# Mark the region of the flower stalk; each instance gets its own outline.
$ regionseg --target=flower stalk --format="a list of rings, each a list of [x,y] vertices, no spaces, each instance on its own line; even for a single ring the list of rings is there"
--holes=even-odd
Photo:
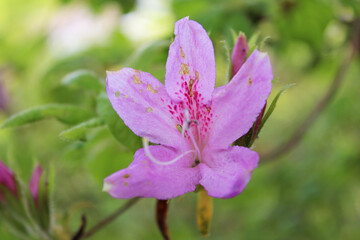
[[[198,228],[200,232],[203,237],[208,237],[210,233],[211,221],[212,221],[213,213],[213,204],[212,197],[209,196],[206,191],[202,186],[198,191],[197,215],[197,222]]]
[[[170,240],[169,229],[168,230],[167,220],[168,212],[169,200],[157,200],[156,207],[156,221],[160,231],[162,235],[164,240]]]

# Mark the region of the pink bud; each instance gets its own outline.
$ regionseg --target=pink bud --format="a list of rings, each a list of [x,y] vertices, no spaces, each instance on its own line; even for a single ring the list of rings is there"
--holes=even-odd
[[[0,160],[0,185],[1,185],[10,190],[14,195],[15,196],[17,196],[17,191],[16,186],[15,177],[11,170]],[[3,199],[3,195],[1,192],[1,187],[0,189],[0,199]]]
[[[29,185],[30,192],[34,201],[36,205],[38,205],[39,189],[40,180],[42,175],[43,170],[39,164],[37,164],[33,172],[32,176],[30,180]]]
[[[245,59],[249,51],[249,48],[246,36],[242,33],[241,32],[234,47],[231,58],[232,62],[232,76],[233,76],[238,72],[245,61]]]
[[[1,68],[0,71],[0,111],[5,111],[7,109],[8,105],[8,94],[6,88],[5,88],[3,83],[1,81]]]

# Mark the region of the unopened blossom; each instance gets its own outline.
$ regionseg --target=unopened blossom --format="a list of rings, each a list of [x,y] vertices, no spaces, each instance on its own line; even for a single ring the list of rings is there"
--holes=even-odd
[[[1,201],[4,197],[2,190],[3,187],[9,190],[13,193],[14,196],[17,196],[17,191],[15,177],[12,171],[0,160],[0,186],[1,184],[0,191],[0,199]]]
[[[29,187],[31,195],[36,205],[38,206],[39,192],[39,187],[40,181],[42,174],[43,171],[41,166],[39,164],[35,166],[35,170],[34,168],[29,184]]]
[[[2,77],[1,74],[2,76],[1,72],[1,68],[0,71],[0,111],[4,111],[7,110],[8,106],[8,102],[9,102],[8,98],[8,94],[7,90],[4,85],[4,82],[3,84],[1,77]]]
[[[232,52],[231,58],[232,68],[232,76],[233,76],[239,71],[241,67],[244,63],[247,55],[249,51],[249,48],[246,36],[242,33],[241,32],[235,44],[234,48]]]
[[[107,73],[107,93],[113,107],[124,122],[135,134],[144,138],[144,146],[135,153],[133,162],[126,168],[115,173],[104,180],[104,189],[116,198],[149,197],[160,199],[169,199],[194,190],[197,185],[202,185],[210,197],[229,198],[240,194],[249,181],[253,170],[257,167],[259,157],[257,153],[247,148],[231,145],[235,140],[248,132],[262,109],[271,90],[272,71],[268,55],[255,49],[228,84],[215,89],[216,71],[213,45],[206,32],[200,24],[185,17],[175,23],[175,41],[171,44],[166,65],[165,86],[148,73],[129,68]],[[146,140],[159,145],[148,145]]]

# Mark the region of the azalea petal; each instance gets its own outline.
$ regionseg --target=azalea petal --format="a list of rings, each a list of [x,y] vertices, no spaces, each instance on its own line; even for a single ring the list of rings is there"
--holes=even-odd
[[[165,82],[166,88],[171,98],[176,101],[186,101],[186,93],[190,94],[197,92],[199,99],[202,103],[207,104],[211,99],[211,95],[215,87],[216,73],[214,50],[212,43],[207,33],[200,24],[185,17],[175,23],[175,38],[169,49],[169,54],[166,65],[166,71]]]
[[[163,85],[150,74],[129,68],[125,68],[116,72],[107,72],[107,93],[112,106],[124,122],[136,135],[147,138],[154,143],[159,143],[170,146],[179,146],[179,143],[184,142],[181,134],[177,129],[177,123],[168,108],[171,101]]]
[[[210,151],[205,151],[206,159],[206,164],[203,163],[199,164],[202,179],[201,177],[200,183],[206,190],[210,196],[218,198],[231,198],[241,193],[249,181],[253,170],[257,167],[259,157],[257,153],[247,148],[243,147],[234,146],[227,149],[228,150]]]
[[[214,91],[211,112],[213,114],[209,137],[209,145],[219,148],[227,147],[244,134],[250,129],[263,107],[271,91],[271,82],[273,78],[271,65],[267,54],[255,50],[240,69],[230,82],[225,86],[218,88]]]
[[[150,197],[164,200],[173,198],[195,190],[197,184],[199,183],[200,175],[199,171],[197,167],[192,168],[193,162],[193,158],[192,154],[187,154],[176,162],[169,165],[161,165],[154,163],[146,156],[143,148],[137,151],[134,156],[134,160],[128,168],[119,171],[106,178],[104,181],[104,190],[108,192],[112,197],[119,198]],[[149,148],[152,154],[157,160],[165,162],[169,161],[180,154],[172,149],[158,145],[154,146],[150,146]]]

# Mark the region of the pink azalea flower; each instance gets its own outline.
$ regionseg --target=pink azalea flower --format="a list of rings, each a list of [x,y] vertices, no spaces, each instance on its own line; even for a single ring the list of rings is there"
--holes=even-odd
[[[0,160],[0,185],[8,189],[12,192],[14,196],[17,196],[17,192],[16,185],[15,177],[12,171]],[[0,200],[4,199],[3,198],[3,194],[1,192],[1,186],[0,189]]]
[[[271,90],[272,71],[268,55],[255,50],[228,84],[215,89],[216,71],[213,45],[206,32],[200,24],[185,17],[175,23],[175,39],[170,48],[166,66],[165,87],[149,73],[127,68],[114,72],[107,72],[107,93],[113,107],[129,128],[136,134],[144,138],[144,146],[135,153],[134,160],[129,167],[113,174],[104,180],[104,190],[116,198],[149,197],[160,199],[169,199],[194,190],[198,184],[202,185],[210,196],[220,198],[229,198],[240,194],[249,181],[253,170],[257,167],[259,157],[257,153],[245,147],[231,146],[234,141],[249,131],[262,109]],[[147,140],[160,145],[148,145]]]
[[[29,187],[31,195],[36,205],[38,206],[39,191],[39,187],[40,181],[42,174],[43,171],[40,165],[38,164],[33,171],[29,184]]]

